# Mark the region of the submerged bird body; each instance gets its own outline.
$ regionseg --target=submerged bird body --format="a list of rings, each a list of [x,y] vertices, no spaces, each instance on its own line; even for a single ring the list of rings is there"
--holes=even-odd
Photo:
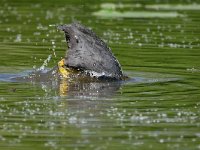
[[[68,45],[68,49],[66,53],[65,58],[63,61],[65,67],[83,71],[86,73],[88,73],[93,76],[104,77],[106,77],[115,79],[119,80],[123,79],[124,76],[121,69],[120,65],[118,61],[114,56],[111,51],[108,47],[106,43],[101,40],[93,31],[77,23],[71,23],[73,24],[65,25],[61,25],[57,28],[63,31],[64,31],[66,39]]]

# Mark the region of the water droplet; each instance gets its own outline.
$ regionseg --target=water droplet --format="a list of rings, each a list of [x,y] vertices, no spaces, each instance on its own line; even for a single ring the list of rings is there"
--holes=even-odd
[[[15,38],[14,42],[21,42],[22,38],[21,40],[21,34],[17,34],[16,39]]]

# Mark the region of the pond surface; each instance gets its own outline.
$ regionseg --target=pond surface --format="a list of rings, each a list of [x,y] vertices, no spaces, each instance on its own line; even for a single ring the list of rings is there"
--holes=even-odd
[[[149,1],[137,1],[127,0],[117,3],[111,0],[106,3],[102,1],[79,0],[75,1],[53,0],[45,1],[17,0],[0,0],[0,11],[0,149],[4,150],[54,149],[58,150],[73,149],[93,149],[97,150],[112,149],[170,149],[191,150],[200,148],[200,3],[196,0],[183,0]],[[63,33],[56,30],[54,25],[72,23],[75,19],[89,27],[108,43],[121,64],[125,73],[132,79],[121,83],[76,83],[67,85],[65,81],[59,82],[52,82],[11,80],[11,78],[22,76],[37,68],[51,69],[65,55],[66,45]]]

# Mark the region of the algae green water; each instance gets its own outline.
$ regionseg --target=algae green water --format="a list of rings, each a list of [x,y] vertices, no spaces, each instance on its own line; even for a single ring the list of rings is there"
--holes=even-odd
[[[192,150],[200,149],[200,21],[200,4],[198,0],[170,0],[162,1],[154,0],[140,1],[132,0],[116,1],[110,0],[106,2],[86,0],[68,1],[60,0],[56,1],[22,0],[0,0],[0,128],[0,150],[6,150],[53,149],[57,150],[74,149],[111,150],[120,149],[145,149],[169,149]],[[56,30],[54,25],[74,22],[72,21],[77,20],[89,27],[107,42],[120,62],[125,73],[131,77],[130,81],[117,84],[109,83],[102,84],[90,83],[83,85],[75,85],[65,93],[60,93],[59,89],[65,87],[65,83],[59,84],[54,83],[18,81],[13,81],[9,78],[21,76],[36,68],[52,68],[65,55],[66,45],[63,33]]]

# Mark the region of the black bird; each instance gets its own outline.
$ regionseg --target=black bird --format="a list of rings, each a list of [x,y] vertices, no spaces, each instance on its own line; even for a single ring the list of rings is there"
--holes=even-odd
[[[61,25],[57,26],[57,28],[63,31],[64,31],[66,40],[68,45],[68,49],[66,53],[65,58],[59,63],[64,65],[63,67],[70,69],[82,71],[93,76],[97,76],[99,78],[109,78],[113,79],[120,80],[124,79],[125,75],[124,77],[120,64],[111,51],[111,50],[104,41],[99,38],[93,31],[85,27],[79,23],[71,23],[73,24],[65,25]]]

